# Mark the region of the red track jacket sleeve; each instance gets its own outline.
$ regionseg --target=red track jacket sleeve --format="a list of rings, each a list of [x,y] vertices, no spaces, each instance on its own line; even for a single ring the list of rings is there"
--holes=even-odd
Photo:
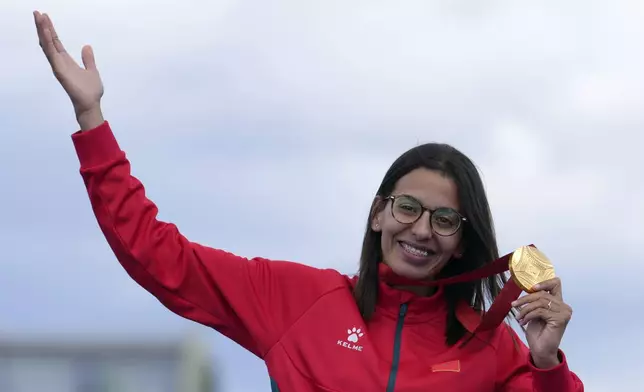
[[[550,369],[540,369],[533,366],[528,347],[519,339],[519,337],[508,325],[507,328],[501,328],[497,350],[498,365],[497,380],[497,392],[584,392],[583,384],[577,376],[569,370],[565,355],[562,351],[558,352],[562,363]]]
[[[75,133],[72,138],[81,166],[80,170],[98,223],[116,257],[130,276],[169,309],[183,317],[214,328],[261,358],[276,343],[287,328],[323,294],[332,290],[331,284],[340,280],[324,278],[324,274],[338,274],[330,270],[320,270],[297,263],[264,260],[260,258],[246,259],[221,250],[214,249],[191,242],[183,236],[174,225],[157,220],[157,207],[146,196],[143,184],[131,175],[130,164],[117,142],[107,122],[92,130]]]

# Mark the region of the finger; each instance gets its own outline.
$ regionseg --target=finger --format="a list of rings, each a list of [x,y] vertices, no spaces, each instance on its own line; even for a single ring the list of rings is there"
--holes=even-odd
[[[48,14],[45,13],[44,16],[46,21],[46,25],[49,29],[51,31],[53,44],[56,49],[58,53],[65,53],[66,51],[63,45],[58,36],[52,21]]]
[[[44,20],[42,16],[38,11],[34,11],[34,20],[36,27],[38,37],[41,48],[44,48],[45,41],[44,34],[44,27],[43,20]]]
[[[88,45],[83,47],[81,54],[82,61],[86,69],[91,70],[96,70],[95,56],[94,55],[93,50],[91,46]]]
[[[520,325],[525,325],[532,321],[536,320],[540,320],[547,321],[548,317],[548,311],[545,309],[540,307],[526,314],[520,321]]]
[[[546,298],[540,298],[539,300],[531,302],[522,307],[517,317],[519,320],[524,318],[527,314],[539,308],[543,308],[543,309],[555,311],[556,310],[552,308],[557,306],[555,302]]]
[[[38,11],[34,11],[34,19],[36,24],[39,41],[41,47],[46,56],[51,64],[53,56],[57,53],[51,37],[52,33],[48,27],[46,18],[42,13],[41,15]]]
[[[548,298],[549,300],[553,298],[552,297],[548,292],[544,291],[540,291],[534,293],[523,296],[513,302],[512,305],[514,307],[519,307],[532,302],[537,301],[542,298]]]
[[[41,43],[42,49],[49,61],[53,67],[54,58],[58,53],[54,45],[52,37],[52,32],[47,28],[43,28],[42,33],[42,41]]]
[[[40,16],[40,12],[38,11],[33,11],[34,22],[37,27],[38,25],[39,18]]]
[[[34,12],[33,10],[34,21],[37,27],[39,24],[39,22],[42,16],[40,12],[36,10]]]
[[[562,288],[561,281],[558,277],[545,281],[535,286],[534,289],[538,291],[547,291],[558,298],[562,298]]]

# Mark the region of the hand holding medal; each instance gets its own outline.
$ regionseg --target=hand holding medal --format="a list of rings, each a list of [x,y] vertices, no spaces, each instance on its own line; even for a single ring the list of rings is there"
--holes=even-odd
[[[560,279],[555,277],[554,268],[545,255],[534,247],[522,247],[513,253],[510,264],[510,269],[514,282],[528,294],[511,304],[519,309],[518,319],[521,325],[526,325],[526,337],[535,366],[542,368],[547,368],[555,366],[560,363],[558,352],[563,335],[572,315],[572,308],[564,302],[562,295],[562,287]]]

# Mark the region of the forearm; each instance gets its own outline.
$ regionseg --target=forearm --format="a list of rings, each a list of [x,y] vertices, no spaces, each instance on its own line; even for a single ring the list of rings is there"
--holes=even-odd
[[[553,368],[561,363],[561,359],[559,357],[557,353],[553,355],[549,356],[538,356],[531,352],[531,356],[533,364],[536,368],[545,370]]]
[[[86,131],[97,128],[99,126],[104,123],[104,119],[100,105],[98,105],[91,109],[80,112],[76,111],[76,117],[81,130],[82,131]]]

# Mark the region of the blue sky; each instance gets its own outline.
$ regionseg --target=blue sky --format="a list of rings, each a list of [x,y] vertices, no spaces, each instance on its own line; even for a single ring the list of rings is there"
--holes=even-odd
[[[552,258],[564,283],[564,295],[575,311],[562,346],[589,391],[634,390],[644,370],[640,278],[644,272],[641,253],[644,186],[641,177],[644,118],[644,51],[640,42],[644,29],[644,8],[638,1],[574,1],[552,5],[495,0],[474,6],[465,0],[446,3],[365,1],[147,1],[13,0],[0,5],[0,51],[5,54],[0,75],[0,158],[1,204],[0,237],[5,254],[0,259],[0,333],[11,336],[178,335],[194,329],[202,333],[217,362],[225,392],[267,390],[267,377],[262,363],[214,332],[174,316],[128,278],[111,253],[97,227],[84,190],[70,136],[77,128],[69,101],[51,75],[38,46],[30,12],[36,8],[50,13],[68,50],[79,59],[82,44],[92,43],[106,88],[103,110],[150,196],[160,206],[160,218],[176,223],[189,239],[243,255],[285,259],[354,273],[369,203],[386,168],[405,149],[426,141],[449,142],[471,156],[482,170],[491,202],[502,252],[534,242]]]

